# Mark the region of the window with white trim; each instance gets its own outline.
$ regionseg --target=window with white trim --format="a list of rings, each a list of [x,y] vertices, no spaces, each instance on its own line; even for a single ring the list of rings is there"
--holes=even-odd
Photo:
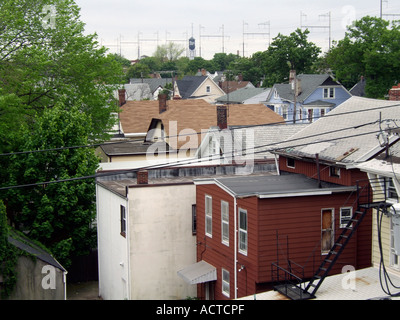
[[[230,296],[230,273],[226,269],[222,269],[222,292],[225,296],[229,298]]]
[[[221,201],[221,242],[226,245],[229,246],[229,203],[225,201]]]
[[[247,255],[248,245],[248,227],[247,210],[245,210],[241,208],[239,208],[239,252],[243,254]]]
[[[335,88],[324,88],[323,94],[323,98],[326,99],[334,99],[335,97]]]
[[[348,223],[352,217],[353,213],[353,208],[351,207],[344,207],[340,208],[340,228],[342,228],[346,227]]]
[[[205,234],[210,237],[212,237],[212,197],[208,195],[206,195],[205,198]]]

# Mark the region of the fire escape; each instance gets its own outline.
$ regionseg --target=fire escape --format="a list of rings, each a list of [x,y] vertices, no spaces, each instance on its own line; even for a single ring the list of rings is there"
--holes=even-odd
[[[271,274],[273,282],[276,283],[273,289],[293,300],[304,300],[316,298],[316,293],[327,276],[345,249],[348,243],[357,230],[364,218],[371,209],[383,210],[386,211],[393,205],[387,202],[388,191],[386,178],[373,180],[371,183],[381,184],[384,190],[380,201],[374,201],[370,184],[363,181],[357,182],[357,210],[354,211],[353,215],[345,227],[336,239],[333,245],[311,278],[306,280],[304,278],[304,268],[288,259],[284,268],[277,263],[272,263]]]

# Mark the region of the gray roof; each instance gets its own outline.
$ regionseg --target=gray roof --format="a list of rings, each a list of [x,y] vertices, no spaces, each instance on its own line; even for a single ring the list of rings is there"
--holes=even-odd
[[[400,118],[400,107],[397,101],[387,101],[357,97],[353,96],[330,112],[326,116],[319,119],[297,134],[293,136],[279,147],[283,148],[277,153],[289,156],[304,158],[315,158],[318,153],[320,160],[346,165],[366,161],[375,155],[383,149],[380,145],[377,135],[380,131],[380,124],[379,122],[380,116],[383,122],[382,125],[383,130],[389,127],[397,128],[396,120],[398,122]],[[390,141],[393,142],[399,137],[395,135],[390,135]]]
[[[164,142],[160,142],[152,143],[141,141],[123,141],[119,142],[106,143],[100,146],[100,147],[107,156],[116,156],[146,154],[150,146],[156,147],[157,145],[157,150],[162,151],[160,150],[167,152],[169,149],[169,145]]]
[[[363,97],[365,96],[365,90],[366,82],[365,78],[363,78],[350,89],[350,93],[354,96],[358,96]]]
[[[149,85],[152,94],[153,93],[159,88],[159,87],[164,88],[167,83],[172,83],[172,79],[170,78],[142,78],[144,79],[138,78],[132,78],[131,80],[130,78],[130,83],[133,84],[144,83]]]
[[[267,125],[247,127],[246,131],[247,130],[254,130],[254,159],[268,159],[273,158],[273,154],[269,151],[276,149],[278,144],[288,139],[302,130],[306,128],[310,124],[285,124]],[[235,131],[242,129],[241,126],[229,126],[233,135]],[[253,150],[248,150],[249,152],[253,152]]]
[[[220,97],[215,101],[222,103],[230,103],[241,104],[245,102],[245,100],[247,100],[264,92],[269,92],[270,89],[262,88],[256,88],[246,87],[234,91],[230,93]]]
[[[126,100],[129,101],[140,101],[146,99],[152,99],[152,93],[148,84],[144,83],[136,83],[132,84],[124,84],[124,88],[126,91]],[[118,99],[119,94],[117,89],[114,94],[116,99]]]
[[[190,98],[193,94],[199,87],[208,77],[206,76],[186,76],[181,80],[177,80],[176,83],[178,87],[180,95],[181,95],[182,99],[186,99]]]
[[[13,244],[16,247],[26,252],[47,263],[63,271],[66,271],[60,263],[46,251],[35,244],[32,241],[25,237],[23,239],[22,237],[17,235],[13,232],[11,232],[11,234],[8,238],[9,243]]]
[[[214,179],[215,183],[227,190],[236,196],[255,196],[264,197],[262,196],[279,197],[293,195],[308,194],[306,193],[318,194],[318,192],[340,192],[353,190],[353,187],[345,187],[330,183],[321,182],[321,189],[318,185],[318,181],[299,174],[284,174],[286,175],[266,176],[239,176],[231,178],[224,178]]]
[[[301,74],[296,77],[300,82],[301,88],[301,92],[297,98],[297,102],[302,102],[306,100],[309,96],[312,93],[327,80],[331,79],[330,85],[334,83],[329,74]],[[294,101],[294,92],[292,88],[291,84],[275,84],[274,87],[277,91],[279,95],[282,99],[290,101]],[[339,85],[338,83],[335,84]]]

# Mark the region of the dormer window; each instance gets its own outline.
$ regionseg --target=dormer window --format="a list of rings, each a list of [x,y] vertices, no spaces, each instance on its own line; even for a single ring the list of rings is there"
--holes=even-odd
[[[335,88],[324,88],[323,91],[323,98],[326,99],[334,99],[335,97]]]

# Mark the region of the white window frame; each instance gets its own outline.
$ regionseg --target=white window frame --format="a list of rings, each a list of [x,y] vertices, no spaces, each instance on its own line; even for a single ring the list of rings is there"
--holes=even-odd
[[[212,197],[209,195],[205,195],[205,233],[208,237],[212,238]]]
[[[240,253],[247,256],[248,250],[248,214],[247,210],[240,208],[239,207],[238,214],[238,224],[239,222],[238,231],[238,239],[239,243],[238,245],[239,253]],[[241,213],[244,213],[246,222],[245,221],[245,226],[242,225]]]
[[[229,246],[229,203],[225,201],[222,200],[221,203],[221,241],[224,245]]]
[[[347,226],[349,219],[351,219],[353,215],[353,207],[341,207],[340,210],[340,228],[345,228]],[[345,211],[349,210],[350,211],[350,215],[349,216],[345,216],[343,215],[343,211],[347,210]]]
[[[334,87],[330,87],[328,88],[323,88],[323,98],[326,99],[335,99],[335,89]]]
[[[206,86],[206,93],[211,93],[211,86]]]
[[[229,271],[223,268],[222,269],[221,271],[222,275],[222,283],[221,287],[222,291],[222,294],[229,298],[230,296],[230,275]]]

